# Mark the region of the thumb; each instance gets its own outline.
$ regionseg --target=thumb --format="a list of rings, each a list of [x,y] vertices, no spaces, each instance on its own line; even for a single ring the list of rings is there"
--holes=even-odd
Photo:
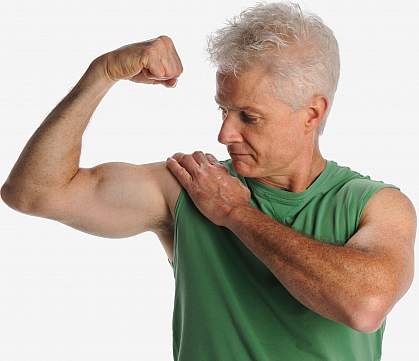
[[[143,67],[142,72],[146,78],[151,79],[149,80],[154,80],[159,81],[164,80],[164,81],[169,79],[169,77],[161,75],[155,75],[148,69]]]
[[[179,78],[171,78],[173,79],[166,80],[161,83],[167,87],[176,87],[176,86],[178,79]]]

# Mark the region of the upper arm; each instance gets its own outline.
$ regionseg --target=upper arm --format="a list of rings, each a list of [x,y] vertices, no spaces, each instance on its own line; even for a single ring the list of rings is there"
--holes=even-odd
[[[165,196],[164,185],[167,177],[173,177],[165,166],[165,162],[160,162],[137,165],[120,162],[109,162],[90,168],[80,168],[69,184],[59,191],[53,192],[39,201],[32,213],[35,215],[55,220],[87,233],[110,238],[120,238],[132,236],[147,231],[152,231],[156,232],[170,223],[172,217]]]
[[[385,292],[386,307],[388,312],[394,305],[407,291],[412,283],[414,272],[414,245],[416,234],[417,221],[415,209],[409,198],[400,191],[393,188],[382,188],[369,199],[364,209],[360,225],[356,233],[346,242],[345,246],[359,249],[380,257],[383,261],[383,277],[386,287],[381,291]]]

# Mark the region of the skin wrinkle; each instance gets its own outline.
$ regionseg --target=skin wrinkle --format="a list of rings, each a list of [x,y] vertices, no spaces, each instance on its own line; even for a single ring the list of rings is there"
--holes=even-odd
[[[301,132],[302,122],[298,118],[305,116],[304,112],[300,113],[293,112],[290,107],[274,98],[271,94],[269,74],[259,67],[257,71],[244,73],[238,78],[228,75],[217,73],[217,95],[223,103],[231,103],[243,105],[259,104],[261,108],[268,110],[260,122],[251,128],[244,126],[237,126],[237,129],[242,128],[246,142],[240,141],[240,135],[233,136],[231,131],[221,129],[219,137],[224,133],[224,138],[229,137],[230,144],[225,143],[226,139],[218,139],[225,144],[229,150],[238,153],[252,154],[257,163],[257,157],[265,157],[264,162],[270,167],[275,163],[281,174],[275,177],[275,171],[259,170],[259,172],[268,173],[268,177],[257,175],[258,180],[284,188],[289,190],[289,185],[278,182],[276,178],[284,178],[291,173],[285,163],[293,162],[297,164],[299,160],[296,154],[302,154],[308,151],[313,154],[313,166],[317,169],[312,169],[315,174],[304,177],[316,177],[325,165],[325,161],[319,153],[318,149],[307,150],[303,148],[314,148],[318,141],[313,134],[307,133],[306,138],[313,138],[312,145],[304,141],[301,135],[297,135],[296,132]],[[230,120],[232,122],[228,129],[233,128],[236,121]],[[234,143],[243,143],[239,150]],[[277,144],[284,144],[284,149],[277,148]],[[262,154],[258,154],[257,148],[262,148]],[[256,150],[248,149],[247,143]],[[241,162],[240,165],[247,167],[246,163]],[[297,184],[292,191],[298,191]],[[262,142],[266,142],[266,147],[261,146]],[[224,101],[223,97],[231,100]],[[299,174],[302,178],[305,174]],[[294,153],[292,157],[288,154]],[[230,122],[226,118],[225,122]],[[238,163],[233,159],[233,163]],[[263,168],[263,164],[258,164]],[[302,164],[300,168],[305,168]],[[310,167],[306,168],[310,171]]]

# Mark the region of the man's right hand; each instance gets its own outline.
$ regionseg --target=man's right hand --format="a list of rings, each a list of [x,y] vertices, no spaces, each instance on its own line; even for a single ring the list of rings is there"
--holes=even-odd
[[[177,79],[183,71],[183,66],[172,41],[168,36],[163,35],[156,38],[141,42],[126,45],[104,54],[99,57],[94,61],[101,69],[109,80],[114,81],[125,79],[139,83],[156,84],[162,84],[168,87],[173,87],[177,84]]]

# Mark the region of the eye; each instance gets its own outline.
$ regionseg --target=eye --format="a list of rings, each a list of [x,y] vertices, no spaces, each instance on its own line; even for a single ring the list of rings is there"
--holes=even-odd
[[[246,113],[242,111],[240,112],[242,120],[248,123],[255,123],[257,122],[257,118],[252,117],[246,114]]]
[[[248,123],[256,123],[258,119],[254,117],[252,117],[247,114],[243,111],[241,111],[240,114],[241,119],[245,122]],[[223,120],[227,114],[227,111],[220,106],[218,106],[218,109],[222,111],[222,112]]]

